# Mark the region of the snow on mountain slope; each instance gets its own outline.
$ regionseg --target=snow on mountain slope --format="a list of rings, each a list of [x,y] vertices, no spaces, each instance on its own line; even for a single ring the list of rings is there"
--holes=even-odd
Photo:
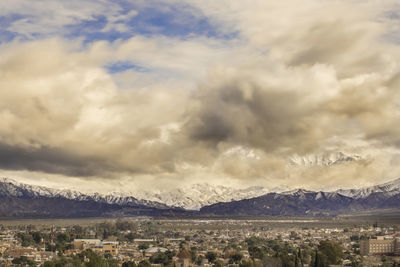
[[[64,190],[54,189],[42,186],[31,185],[18,182],[14,180],[6,178],[0,178],[0,194],[18,197],[26,196],[35,197],[60,197],[77,200],[93,200],[104,203],[124,205],[127,204],[139,204],[157,207],[165,206],[181,207],[187,209],[195,210],[199,209],[203,206],[219,202],[226,202],[234,200],[240,200],[246,198],[250,198],[262,195],[269,192],[263,187],[252,187],[237,190],[229,187],[221,186],[214,186],[207,184],[196,184],[163,192],[156,193],[140,191],[129,193],[121,193],[115,192],[108,194],[98,194],[100,193],[86,194],[71,190]]]
[[[303,189],[296,189],[288,191],[287,191],[280,193],[283,195],[287,195],[298,196],[303,195],[307,193],[314,193],[314,191],[311,191]]]
[[[132,196],[119,195],[115,194],[101,194],[97,193],[91,194],[85,194],[77,191],[71,190],[65,190],[55,189],[47,187],[20,183],[14,180],[7,178],[0,178],[0,196],[25,197],[30,197],[34,198],[41,197],[46,197],[55,198],[59,197],[74,200],[85,201],[89,200],[93,200],[98,202],[110,204],[125,205],[144,205],[152,207],[160,208],[164,208],[168,207],[165,204],[147,200],[140,200]]]
[[[357,189],[342,189],[331,192],[326,192],[320,191],[316,192],[303,189],[298,189],[289,191],[285,190],[269,190],[263,187],[255,186],[242,189],[236,189],[222,185],[214,186],[206,183],[202,184],[195,184],[161,192],[154,192],[140,191],[129,193],[122,193],[116,192],[108,194],[87,194],[72,190],[62,190],[39,186],[20,183],[11,179],[4,178],[0,178],[0,196],[27,197],[59,197],[76,200],[92,200],[103,203],[122,205],[144,205],[157,208],[178,207],[184,208],[190,210],[198,210],[202,207],[220,202],[227,202],[252,198],[264,195],[273,192],[277,193],[276,198],[289,195],[300,198],[304,198],[306,194],[315,193],[315,199],[326,198],[333,199],[340,198],[340,195],[356,199],[361,199],[369,196],[374,193],[383,193],[389,197],[395,195],[400,194],[400,178],[384,184]]]
[[[350,162],[359,160],[362,158],[358,155],[348,155],[342,152],[335,152],[337,153],[326,154],[328,155],[312,154],[304,156],[300,156],[296,155],[292,156],[289,160],[289,165],[294,166],[301,166],[305,167],[318,166],[328,166]]]
[[[93,200],[104,203],[124,205],[127,204],[139,204],[161,208],[166,206],[175,207],[179,207],[191,210],[198,210],[203,206],[216,203],[255,197],[268,193],[269,191],[262,187],[251,187],[243,189],[235,189],[224,186],[214,186],[207,184],[196,184],[166,191],[157,193],[141,191],[126,193],[115,192],[107,194],[98,194],[100,193],[87,194],[72,190],[62,190],[39,186],[20,183],[14,180],[6,178],[0,178],[0,194],[5,195],[19,197],[25,196],[36,197],[60,197],[77,200]]]
[[[359,189],[340,189],[336,191],[336,192],[345,196],[346,196],[358,199],[364,198],[374,193],[385,193],[385,195],[390,196],[395,195],[400,193],[400,178],[397,179],[383,184],[382,184],[374,186],[361,188]]]
[[[235,200],[238,200],[260,196],[270,192],[263,187],[258,187],[256,186],[243,189],[235,189],[221,185],[215,186],[205,183],[203,184],[195,184],[172,190],[158,193],[146,192],[136,192],[135,195],[142,199],[146,199],[163,203],[170,206],[180,207],[192,210],[199,210],[201,207],[219,202],[227,202]]]

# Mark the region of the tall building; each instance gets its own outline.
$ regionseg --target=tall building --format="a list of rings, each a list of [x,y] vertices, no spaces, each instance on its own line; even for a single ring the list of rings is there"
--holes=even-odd
[[[398,237],[395,238],[391,237],[378,237],[377,239],[363,240],[360,243],[360,251],[362,255],[379,254],[399,254],[400,256],[400,238]]]

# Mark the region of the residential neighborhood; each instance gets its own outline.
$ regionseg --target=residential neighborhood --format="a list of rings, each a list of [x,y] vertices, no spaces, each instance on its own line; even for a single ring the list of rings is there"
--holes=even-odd
[[[151,266],[155,267],[166,266],[335,266],[397,266],[400,261],[400,233],[397,225],[345,225],[321,222],[317,220],[192,220],[118,219],[83,226],[77,225],[62,226],[58,225],[2,225],[0,235],[0,266]]]

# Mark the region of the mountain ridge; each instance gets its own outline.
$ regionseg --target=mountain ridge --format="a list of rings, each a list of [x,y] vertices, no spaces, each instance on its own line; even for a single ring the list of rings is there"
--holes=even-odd
[[[280,193],[268,193],[259,197],[230,202],[218,203],[201,208],[199,213],[213,215],[228,215],[232,216],[247,215],[296,215],[331,216],[349,212],[391,208],[399,209],[400,205],[400,178],[378,185],[358,189],[338,190],[329,192],[319,191],[313,191],[301,189],[293,190]]]
[[[126,196],[115,194],[101,194],[97,193],[87,194],[72,190],[53,189],[48,187],[25,184],[8,178],[0,178],[0,197],[2,204],[0,204],[0,217],[35,216],[39,217],[70,216],[82,217],[89,216],[118,216],[137,215],[160,216],[211,216],[262,215],[324,215],[337,215],[346,212],[385,208],[398,208],[400,203],[400,178],[378,185],[356,189],[341,189],[334,191],[314,191],[303,189],[298,189],[281,192],[270,192],[262,194],[266,189],[262,187],[251,187],[243,189],[234,189],[222,186],[215,188],[208,184],[204,186],[200,184],[195,185],[199,194],[205,194],[203,190],[212,190],[211,196],[226,194],[223,199],[229,200],[202,205],[197,211],[170,205],[155,201],[141,199],[137,196]],[[64,214],[56,207],[61,206],[66,211],[73,210]],[[236,192],[243,193],[234,199],[231,195]],[[252,189],[260,195],[251,198]],[[175,199],[173,203],[180,203]],[[182,193],[183,189],[176,191]]]
[[[49,187],[20,183],[15,180],[7,178],[0,178],[0,194],[1,196],[26,197],[42,197],[55,198],[59,197],[72,200],[85,201],[89,201],[91,200],[106,204],[129,205],[129,204],[136,205],[146,205],[150,207],[159,208],[170,208],[170,207],[162,203],[146,200],[140,200],[132,196],[121,196],[109,194],[102,194],[98,193],[88,194],[82,193],[78,191],[67,189],[63,190],[59,189],[54,189]]]

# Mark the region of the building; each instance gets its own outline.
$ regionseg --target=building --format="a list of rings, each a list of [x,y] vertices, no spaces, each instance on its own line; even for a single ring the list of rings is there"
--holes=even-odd
[[[118,250],[119,242],[109,241],[102,241],[98,239],[75,239],[74,242],[74,248],[80,250],[92,249],[94,252],[108,254],[114,255],[118,255]]]
[[[74,242],[74,248],[76,249],[83,250],[91,248],[100,246],[101,244],[101,240],[97,239],[75,239]]]
[[[137,238],[132,241],[135,243],[153,243],[157,241],[156,239],[143,239]]]
[[[152,247],[145,250],[145,256],[148,256],[149,257],[159,252],[166,252],[167,250],[166,248],[160,247]]]
[[[362,255],[379,254],[400,254],[400,238],[386,237],[378,237],[377,239],[363,240],[360,243],[360,251]]]
[[[32,248],[15,248],[7,251],[7,256],[14,258],[18,258],[22,256],[24,256],[33,259],[35,258],[34,253],[35,255],[36,250]]]
[[[190,260],[186,258],[182,259],[180,259],[175,262],[175,266],[178,267],[189,267],[190,265]]]
[[[102,241],[102,252],[106,254],[117,255],[118,253],[118,248],[119,242],[108,241],[104,241],[103,243]]]

